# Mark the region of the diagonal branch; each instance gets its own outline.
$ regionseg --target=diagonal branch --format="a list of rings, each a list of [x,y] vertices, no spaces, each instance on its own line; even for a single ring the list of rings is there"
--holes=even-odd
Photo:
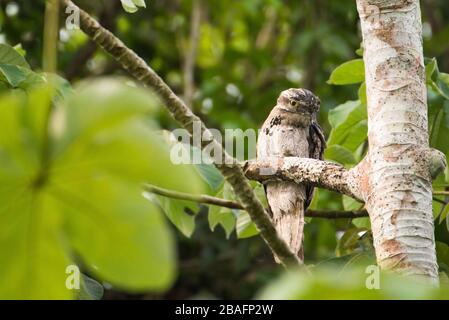
[[[173,199],[185,200],[205,204],[223,207],[232,209],[245,210],[241,204],[237,202],[207,195],[196,195],[169,190],[152,185],[146,184],[144,187],[144,191]],[[332,219],[349,218],[354,219],[368,216],[366,210],[352,211],[326,210],[324,211],[312,210],[306,210],[305,217],[316,218]]]
[[[299,264],[299,260],[292,252],[287,245],[278,235],[270,218],[266,213],[264,208],[254,193],[240,166],[236,164],[236,160],[226,153],[221,144],[213,138],[212,134],[206,126],[151,68],[140,57],[113,34],[104,28],[86,12],[78,8],[80,13],[80,26],[83,32],[87,35],[112,56],[125,69],[134,77],[155,91],[175,119],[192,135],[194,124],[199,124],[201,137],[210,137],[209,141],[203,141],[205,145],[213,146],[221,158],[221,162],[215,164],[232,187],[237,197],[259,230],[262,237],[284,266],[292,263]],[[71,0],[61,0],[65,6],[75,6]]]

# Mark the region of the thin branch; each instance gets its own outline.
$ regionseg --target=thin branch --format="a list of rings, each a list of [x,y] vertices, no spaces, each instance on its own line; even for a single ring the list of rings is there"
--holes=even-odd
[[[447,203],[446,201],[439,199],[435,197],[433,197],[433,201],[440,203],[444,205],[448,204]]]
[[[169,87],[152,68],[147,65],[144,60],[140,57],[113,34],[104,28],[86,12],[78,8],[80,13],[80,26],[82,30],[86,34],[112,56],[116,60],[134,77],[155,91],[172,115],[186,130],[192,134],[194,123],[199,124],[201,129],[198,133],[206,137],[211,137],[210,141],[203,141],[203,148],[207,145],[212,146],[221,157],[221,163],[214,163],[232,187],[237,197],[257,227],[262,237],[282,264],[286,266],[292,263],[297,264],[301,263],[297,256],[292,252],[288,246],[278,235],[270,217],[266,213],[264,208],[253,191],[240,166],[236,164],[236,160],[230,156],[214,138],[209,129]],[[75,6],[71,0],[60,0],[67,6]]]
[[[143,189],[147,192],[170,198],[189,201],[211,205],[223,207],[232,209],[245,210],[242,205],[237,202],[207,195],[196,195],[169,190],[152,185],[146,184]],[[350,218],[354,219],[369,216],[365,210],[355,211],[347,211],[331,210],[327,211],[315,210],[307,210],[305,214],[306,217],[331,219]]]
[[[314,210],[308,209],[305,214],[306,217],[314,218],[333,219],[356,219],[358,218],[369,217],[368,212],[365,210],[343,211],[345,210]]]
[[[151,185],[147,184],[143,187],[145,191],[151,193],[174,199],[185,200],[200,203],[218,206],[233,209],[244,210],[243,206],[240,203],[233,201],[206,195],[196,195],[169,190],[158,187]]]
[[[433,195],[440,196],[449,196],[449,191],[433,191]]]

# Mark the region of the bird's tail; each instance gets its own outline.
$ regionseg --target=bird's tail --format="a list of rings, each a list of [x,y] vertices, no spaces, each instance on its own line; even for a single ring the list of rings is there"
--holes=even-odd
[[[289,246],[292,252],[294,252],[302,262],[304,259],[303,244],[304,232],[304,226],[305,222],[304,217],[305,205],[305,187],[289,182],[271,182],[266,185],[267,197],[271,212],[274,224],[279,235]],[[279,262],[277,257],[275,261]]]

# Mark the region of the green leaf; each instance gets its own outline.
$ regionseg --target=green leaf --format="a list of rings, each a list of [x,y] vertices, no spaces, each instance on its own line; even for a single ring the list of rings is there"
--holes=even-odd
[[[330,160],[332,160],[338,163],[346,165],[351,164],[355,164],[356,160],[354,156],[351,151],[342,146],[334,144],[334,145],[329,146],[325,151],[324,155],[325,159]]]
[[[208,220],[209,224],[211,230],[214,231],[218,225],[221,225],[228,239],[235,228],[236,223],[236,219],[231,209],[224,208],[216,206],[209,206]]]
[[[364,205],[360,202],[352,198],[345,195],[342,195],[342,201],[344,210],[349,211],[353,211],[360,210],[363,206]]]
[[[436,58],[431,58],[433,59],[426,58],[425,61],[426,84],[431,84],[433,80],[437,78],[438,76],[439,71],[438,70],[438,66]]]
[[[23,184],[15,196],[5,198],[5,193],[0,193],[0,258],[2,262],[0,266],[0,299],[68,299],[73,298],[73,293],[65,287],[66,279],[66,267],[71,263],[60,233],[62,226],[61,216],[53,199],[47,194],[27,191]],[[0,179],[3,188],[11,187],[11,185],[4,185],[4,180]]]
[[[357,218],[352,220],[353,225],[359,228],[371,229],[371,222],[369,217],[365,217],[361,218]]]
[[[449,230],[449,219],[446,215],[446,225],[448,232]]]
[[[25,57],[26,56],[26,52],[24,48],[23,48],[21,43],[18,44],[13,47],[15,51],[16,50],[21,56]]]
[[[89,169],[94,164],[106,171],[129,178],[141,183],[147,182],[168,189],[191,193],[201,193],[203,186],[196,171],[190,165],[173,165],[170,159],[170,150],[159,135],[151,128],[149,123],[139,120],[148,115],[156,109],[155,97],[143,89],[128,87],[124,82],[110,79],[102,79],[94,81],[90,81],[88,87],[85,83],[79,88],[80,94],[70,97],[66,103],[70,106],[62,109],[63,122],[67,124],[65,129],[60,138],[61,142],[55,148],[54,157],[63,168],[64,176],[68,180],[77,179],[82,173],[84,168]],[[95,97],[95,108],[92,108],[92,97]],[[89,159],[89,162],[80,162],[80,158]],[[78,172],[69,169],[71,165],[76,167]]]
[[[80,291],[78,294],[77,299],[82,300],[99,300],[103,297],[104,291],[104,289],[102,285],[95,280],[91,278],[84,274],[82,274],[81,282]]]
[[[196,214],[198,210],[198,206],[192,202],[173,199],[161,196],[156,196],[157,201],[161,208],[172,223],[187,237],[191,237],[195,229],[195,218],[194,214]]]
[[[443,210],[442,210],[440,215],[439,218],[439,223],[440,223],[446,219],[447,219],[449,212],[449,205],[444,205]],[[448,229],[449,231],[449,228]]]
[[[19,66],[7,64],[0,64],[0,72],[5,81],[11,86],[11,87],[16,88],[26,79],[31,72],[27,69]]]
[[[43,85],[45,82],[44,77],[30,70],[28,66],[23,66],[23,64],[14,64],[0,61],[0,80],[6,83],[12,88],[21,88],[27,90],[31,89],[39,85]]]
[[[48,191],[58,200],[59,210],[63,214],[66,221],[65,232],[71,246],[82,258],[95,278],[109,282],[118,287],[134,292],[147,291],[163,291],[172,283],[175,273],[175,266],[174,243],[165,223],[155,206],[142,197],[139,185],[131,181],[96,170],[89,180],[81,181],[65,186],[60,183],[52,182]]]
[[[350,254],[358,247],[358,244],[360,237],[359,233],[364,232],[367,230],[364,228],[351,228],[347,230],[346,230],[344,234],[337,243],[336,254],[337,258],[345,255]]]
[[[137,12],[139,7],[141,7],[145,8],[146,6],[145,1],[143,0],[121,0],[122,5],[126,12],[133,13]]]
[[[23,56],[16,50],[12,47],[8,45],[4,44],[0,44],[0,64],[15,65],[23,68],[30,69],[29,65]]]
[[[358,101],[348,101],[346,103],[336,107],[329,112],[329,121],[332,127],[332,130],[328,139],[328,143],[329,147],[333,145],[340,145],[354,153],[360,145],[366,141],[367,137],[367,112],[366,105],[364,105]]]
[[[209,208],[208,215],[208,220],[211,231],[215,231],[216,228],[219,224],[224,230],[228,239],[235,228],[236,222],[236,216],[233,210],[226,208],[212,205],[207,208]],[[216,197],[223,198],[233,198],[233,194],[228,183],[224,183],[220,189],[216,194]]]
[[[259,232],[256,227],[254,223],[251,220],[250,216],[246,212],[240,211],[239,212],[237,219],[236,228],[237,236],[240,240],[241,239],[252,237],[259,234]]]
[[[436,241],[436,242],[437,262],[440,267],[444,269],[448,272],[449,270],[449,246],[446,244],[442,242]]]
[[[336,68],[332,73],[327,83],[334,85],[344,85],[360,83],[365,81],[365,77],[364,64],[363,59],[356,59],[344,63]]]
[[[176,166],[170,162],[169,151],[144,119],[154,107],[154,98],[143,90],[127,87],[123,81],[99,80],[90,83],[89,87],[82,87],[66,100],[66,105],[54,105],[54,91],[50,88],[40,88],[29,92],[9,95],[0,100],[0,126],[2,130],[0,137],[0,262],[0,298],[25,298],[60,299],[73,298],[75,293],[65,287],[66,267],[73,262],[74,253],[96,278],[128,291],[162,291],[169,287],[175,276],[175,257],[173,240],[165,221],[157,208],[143,197],[141,187],[144,182],[161,182],[165,187],[192,192],[200,191],[202,185],[192,167]]]
[[[367,106],[367,101],[366,86],[366,82],[363,82],[359,88],[358,93],[359,100],[360,100],[363,105]]]
[[[206,182],[209,186],[214,194],[218,191],[223,184],[224,178],[215,166],[210,164],[200,163],[201,164],[196,164],[195,166],[198,171],[200,175]]]
[[[445,74],[441,74],[439,71],[438,64],[436,58],[429,59],[427,58],[425,59],[426,65],[426,83],[434,90],[445,99],[449,101],[449,86],[448,79],[449,77]]]
[[[435,299],[447,299],[449,292],[447,287],[430,286],[422,281],[422,279],[411,277],[405,277],[394,273],[382,272],[378,272],[379,285],[378,289],[366,287],[370,279],[377,277],[375,264],[368,259],[362,258],[354,264],[343,269],[332,267],[316,267],[312,269],[312,273],[299,270],[285,273],[278,279],[269,284],[256,298],[264,300],[269,299],[288,300],[286,299],[303,300],[317,299],[324,300],[333,300],[352,299],[356,300],[365,299],[389,300],[402,299],[420,300]]]
[[[253,190],[259,200],[265,208],[268,207],[268,200],[267,200],[264,186],[260,183],[255,181],[250,181],[250,183],[253,188]]]
[[[134,3],[137,7],[141,7],[146,8],[146,5],[145,0],[133,0]]]

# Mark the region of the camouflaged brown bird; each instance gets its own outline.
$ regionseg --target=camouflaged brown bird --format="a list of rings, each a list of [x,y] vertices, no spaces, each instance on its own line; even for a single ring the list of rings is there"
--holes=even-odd
[[[259,135],[257,146],[257,153],[258,159],[276,156],[281,157],[289,157],[289,156],[318,159],[322,160],[326,142],[321,128],[317,122],[317,116],[320,106],[320,99],[307,89],[288,89],[281,93],[275,106],[266,120]],[[311,202],[313,195],[313,187],[309,185],[290,182],[276,181],[267,181],[264,185],[273,221],[280,236],[289,246],[302,262],[304,258],[303,252],[304,214]]]

